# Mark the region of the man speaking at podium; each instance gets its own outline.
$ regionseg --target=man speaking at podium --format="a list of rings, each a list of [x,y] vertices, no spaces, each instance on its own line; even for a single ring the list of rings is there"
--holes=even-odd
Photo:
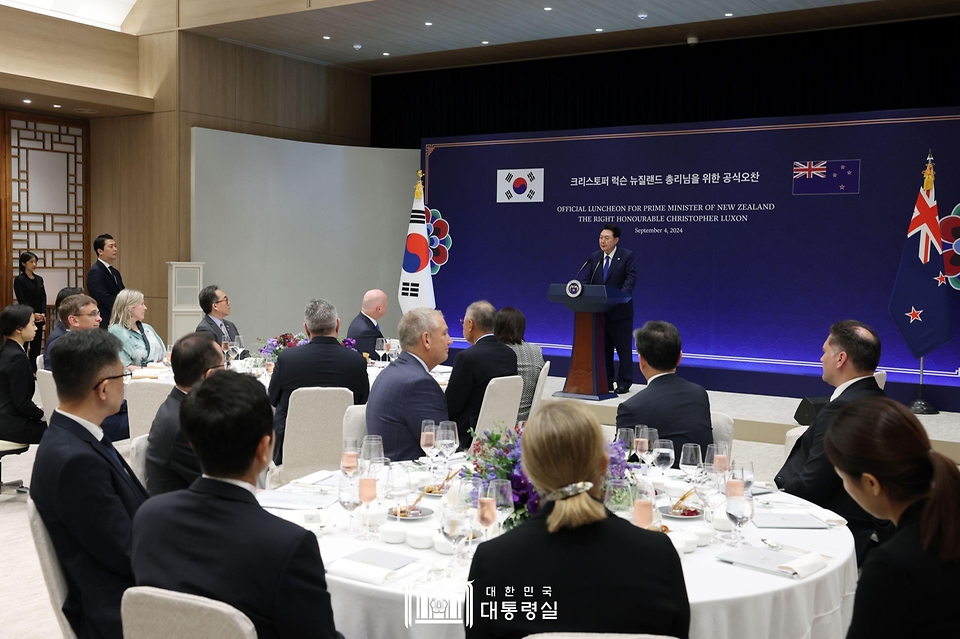
[[[599,238],[600,250],[591,255],[581,272],[580,279],[584,284],[611,286],[631,295],[637,279],[637,274],[634,253],[626,248],[617,248],[621,233],[618,226],[606,223],[601,232]],[[632,338],[634,307],[632,301],[617,305],[606,312],[604,326],[605,367],[609,391],[624,394],[628,392],[633,382],[632,347]],[[614,390],[614,348],[617,351],[620,363],[616,378],[616,386]]]

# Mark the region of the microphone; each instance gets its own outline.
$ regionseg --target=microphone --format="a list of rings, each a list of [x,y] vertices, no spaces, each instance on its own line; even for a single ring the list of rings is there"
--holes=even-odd
[[[589,282],[592,283],[593,279],[595,276],[596,272],[603,260],[601,259],[602,260],[598,260],[598,262],[594,269],[593,273],[591,275]]]
[[[587,266],[590,258],[588,258],[583,264],[577,272],[574,279],[578,279],[581,272],[582,272],[583,268]]]

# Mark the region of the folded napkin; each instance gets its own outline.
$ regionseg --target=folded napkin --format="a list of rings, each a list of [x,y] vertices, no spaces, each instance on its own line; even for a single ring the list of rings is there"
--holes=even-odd
[[[327,572],[331,575],[377,585],[398,579],[420,569],[415,557],[370,548],[338,559],[327,566]]]
[[[333,475],[332,471],[322,470],[294,480],[290,484],[301,485],[315,485],[320,483],[329,478]]]
[[[132,379],[157,379],[160,375],[161,370],[154,368],[142,368],[133,370]]]
[[[800,556],[786,563],[778,565],[776,569],[802,579],[826,567],[828,562],[820,553],[811,552]]]
[[[827,566],[827,560],[816,552],[798,556],[779,551],[749,546],[742,546],[724,552],[716,556],[718,560],[772,574],[801,579],[813,574]]]
[[[307,510],[324,508],[338,502],[338,497],[334,495],[324,495],[267,490],[257,492],[256,498],[262,507],[287,510]]]
[[[827,509],[813,506],[806,511],[819,519],[829,526],[845,526],[848,522],[841,516]]]
[[[167,370],[167,366],[161,362],[149,362],[146,366],[147,370],[148,369]]]

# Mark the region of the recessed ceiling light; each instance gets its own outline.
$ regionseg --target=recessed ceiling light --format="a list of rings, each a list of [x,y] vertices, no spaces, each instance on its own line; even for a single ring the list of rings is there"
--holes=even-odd
[[[75,108],[74,111],[78,113],[90,115],[92,114],[96,114],[100,111],[94,109],[86,108]]]
[[[639,20],[643,20],[647,19],[648,15],[649,14],[643,13],[638,14],[638,16]]]
[[[544,7],[544,10],[547,11],[551,11],[552,9],[552,7]]]
[[[323,36],[324,41],[325,40],[329,40],[331,39],[330,36]]]
[[[385,52],[384,51],[383,56],[388,56],[391,54],[387,52]]]
[[[596,28],[595,31],[597,32],[601,32],[604,30],[601,28]]]
[[[489,44],[489,41],[482,41],[481,43],[482,45],[486,45]]]
[[[54,103],[53,108],[61,108],[61,105],[57,104],[55,104]]]
[[[724,13],[725,17],[733,17],[734,14],[732,13]]]
[[[425,26],[431,26],[434,24],[431,22],[424,22]]]
[[[32,102],[33,101],[29,99],[25,99],[24,98],[23,103],[27,104],[31,104]]]

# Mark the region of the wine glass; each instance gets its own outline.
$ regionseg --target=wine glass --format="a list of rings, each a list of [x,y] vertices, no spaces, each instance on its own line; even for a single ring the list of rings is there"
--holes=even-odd
[[[745,494],[752,494],[752,488],[754,481],[754,476],[753,463],[750,461],[735,460],[731,462],[730,478],[737,479],[743,481]]]
[[[434,461],[436,456],[440,451],[436,444],[437,427],[433,420],[422,420],[420,440],[420,446],[429,460],[428,467],[428,472],[432,474]]]
[[[358,467],[360,449],[355,438],[345,438],[344,441],[341,462],[341,471],[348,476],[352,477]]]
[[[632,513],[634,524],[642,528],[649,528],[653,522],[653,511],[656,501],[655,490],[652,484],[645,480],[638,480],[633,485],[633,504]]]
[[[409,497],[412,491],[411,478],[409,471],[406,467],[399,464],[391,464],[387,473],[386,488],[386,498],[391,501],[395,502],[395,514],[400,518],[401,510],[405,511],[409,514]]]
[[[364,437],[362,444],[360,459],[364,468],[368,467],[373,459],[383,457],[384,455],[383,448],[382,437],[378,435],[368,435]]]
[[[682,447],[679,468],[684,472],[687,477],[687,481],[691,481],[696,473],[698,466],[702,463],[701,454],[701,450],[699,444],[693,443],[685,443]]]
[[[450,567],[458,567],[462,565],[461,554],[462,543],[472,532],[472,527],[469,515],[465,512],[458,511],[453,509],[447,509],[444,513],[442,520],[442,525],[441,529],[444,536],[454,547],[455,551],[453,560],[449,564]]]
[[[277,357],[275,354],[264,355],[264,365],[265,371],[267,375],[272,375],[273,373]]]
[[[444,469],[448,467],[450,457],[456,450],[457,446],[456,429],[443,428],[437,431],[436,442],[436,446],[440,449],[440,454],[444,460]],[[444,426],[442,421],[441,426]]]
[[[654,448],[654,457],[657,468],[663,473],[673,465],[675,457],[673,442],[668,439],[658,439]]]
[[[701,508],[704,513],[704,525],[712,528],[714,509],[718,506],[722,497],[721,494],[717,476],[714,472],[712,465],[703,463],[698,466],[697,471],[694,477],[694,489],[701,503]]]
[[[634,443],[635,436],[635,432],[633,428],[626,427],[622,428],[618,428],[614,442],[622,442],[626,450],[630,451]]]
[[[242,336],[238,335],[234,339],[234,343],[236,351],[235,357],[239,357],[242,353],[244,349],[244,342]]]
[[[468,513],[471,523],[482,526],[479,521],[479,511],[480,499],[484,497],[484,483],[482,477],[465,477],[460,480],[459,499],[460,509]],[[473,537],[471,536],[466,545],[468,547],[472,546]]]
[[[172,365],[172,356],[173,344],[166,344],[165,357],[163,362],[169,369]]]
[[[514,503],[512,487],[510,480],[504,479],[495,479],[490,481],[487,491],[487,495],[495,500],[498,525],[500,532],[502,532],[504,522],[514,513]]]
[[[729,519],[734,524],[735,532],[733,542],[727,542],[736,547],[743,545],[749,545],[742,541],[741,531],[742,527],[752,519],[754,512],[753,498],[750,494],[741,492],[732,496],[730,491],[737,492],[731,485],[734,480],[728,481],[727,489],[726,512]],[[742,483],[739,488],[742,492]]]
[[[638,433],[638,448],[641,449],[640,458],[651,468],[654,463],[654,448],[655,444],[658,439],[658,432],[656,428],[641,426]]]
[[[477,503],[477,518],[478,522],[484,531],[484,539],[489,538],[490,533],[490,529],[497,521],[496,498],[489,496],[489,491],[483,491],[478,498]]]
[[[385,342],[387,341],[383,338],[377,338],[375,345],[375,350],[378,355],[378,360],[383,361],[383,356],[386,349]]]
[[[713,466],[714,472],[719,473],[725,472],[729,467],[729,452],[726,443],[716,443],[708,445],[706,453],[703,460],[705,464],[709,464]]]
[[[365,508],[364,525],[364,531],[356,538],[362,540],[368,540],[377,538],[370,531],[370,504],[376,500],[377,496],[377,477],[370,467],[362,469],[359,479],[358,492],[360,501],[364,504]]]
[[[394,348],[394,342],[388,338],[384,338],[383,343],[384,354],[383,358],[388,364],[391,360],[391,355]]]
[[[634,510],[635,500],[635,493],[634,486],[627,480],[614,478],[607,481],[605,486],[604,505],[615,515],[628,520],[632,519]]]
[[[348,528],[344,531],[349,534],[353,534],[357,532],[354,522],[354,512],[362,503],[359,496],[359,486],[358,479],[350,475],[342,474],[340,480],[338,496],[338,500],[340,504],[349,514],[349,521]]]
[[[440,423],[438,426],[438,430],[452,430],[456,445],[454,452],[460,449],[460,445],[459,430],[457,422],[450,420],[440,421]]]

